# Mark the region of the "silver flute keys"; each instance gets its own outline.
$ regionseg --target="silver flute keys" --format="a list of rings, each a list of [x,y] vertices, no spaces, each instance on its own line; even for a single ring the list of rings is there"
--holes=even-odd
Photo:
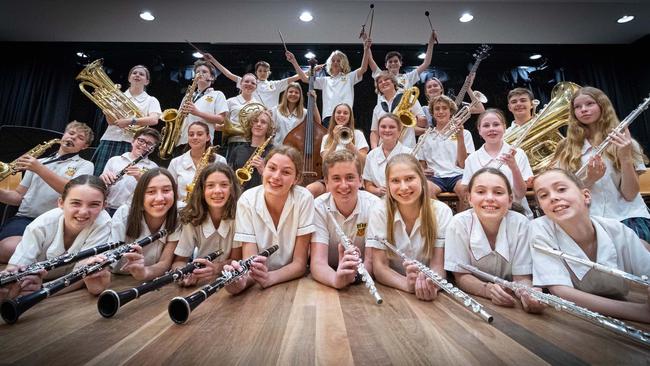
[[[445,279],[420,262],[407,256],[393,245],[386,240],[377,238],[376,240],[384,245],[400,257],[402,260],[414,263],[425,276],[430,279],[439,287],[451,295],[454,300],[460,303],[464,306],[490,324],[493,320],[493,317],[483,309],[483,305],[478,302],[461,290],[450,283]]]
[[[376,288],[374,281],[371,276],[366,269],[364,265],[362,259],[357,266],[357,272],[361,277],[365,285],[368,289],[370,293],[374,298],[377,304],[381,304],[383,301]],[[329,217],[332,221],[334,225],[335,230],[340,239],[341,243],[346,250],[354,247],[354,245],[347,235],[344,232],[340,226],[337,222],[336,219],[332,213],[331,208],[327,207],[327,212]]]

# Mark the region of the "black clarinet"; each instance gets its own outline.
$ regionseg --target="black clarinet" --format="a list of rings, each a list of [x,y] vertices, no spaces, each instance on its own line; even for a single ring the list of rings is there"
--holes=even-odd
[[[169,271],[163,275],[141,285],[130,289],[119,292],[109,289],[102,292],[98,298],[97,307],[100,314],[105,318],[109,318],[115,315],[122,306],[139,297],[154,290],[157,290],[170,283],[178,281],[190,274],[196,269],[205,267],[202,263],[190,262],[186,266]],[[203,258],[211,262],[224,253],[223,250],[220,249],[209,254]]]
[[[16,272],[8,273],[4,275],[0,275],[0,287],[22,280],[25,277],[38,274],[40,270],[44,270],[49,271],[66,265],[71,264],[90,257],[116,248],[125,243],[121,240],[120,242],[106,243],[74,253],[66,253],[51,259],[34,263],[26,267],[24,270]]]
[[[163,229],[158,232],[134,242],[122,245],[117,248],[107,252],[105,261],[86,265],[44,285],[42,289],[20,297],[3,301],[0,305],[0,314],[7,324],[14,324],[23,313],[41,301],[69,286],[83,279],[87,276],[98,272],[113,263],[119,261],[125,253],[132,252],[134,244],[143,247],[159,239],[167,234],[167,230]]]
[[[274,245],[269,248],[256,255],[250,257],[244,260],[240,260],[239,263],[242,268],[240,271],[235,270],[231,271],[222,271],[222,276],[218,278],[213,282],[205,286],[199,290],[186,297],[176,297],[171,300],[168,307],[168,312],[171,319],[178,324],[184,324],[188,319],[192,311],[205,300],[222,288],[232,283],[242,277],[249,272],[251,264],[257,256],[263,256],[268,257],[279,249],[279,245]]]
[[[133,161],[128,164],[120,171],[116,174],[113,183],[108,186],[111,186],[115,184],[127,173],[127,169],[133,166],[134,166],[149,155],[154,150],[157,145],[158,144],[155,144],[151,146],[140,155],[133,160]]]

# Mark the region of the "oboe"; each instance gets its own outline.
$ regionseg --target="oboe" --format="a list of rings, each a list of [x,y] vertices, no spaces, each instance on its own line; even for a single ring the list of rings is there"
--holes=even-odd
[[[34,263],[26,267],[24,270],[16,272],[0,275],[0,287],[19,281],[28,276],[37,274],[39,271],[44,270],[49,271],[90,257],[118,247],[119,246],[124,244],[124,242],[116,242],[112,243],[106,243],[74,253],[66,253],[51,259]]]
[[[171,319],[178,324],[184,324],[188,319],[190,314],[195,308],[212,295],[222,288],[232,283],[247,274],[254,259],[258,256],[263,256],[268,257],[279,249],[279,245],[274,245],[256,255],[252,256],[244,260],[238,261],[242,268],[240,271],[236,270],[230,271],[222,271],[222,275],[213,282],[205,286],[199,290],[186,297],[176,297],[171,300],[168,306],[168,312]]]
[[[461,290],[454,286],[445,279],[420,262],[407,256],[393,245],[384,239],[376,239],[379,241],[393,252],[399,256],[402,260],[414,263],[425,276],[430,279],[439,287],[449,294],[455,300],[489,323],[493,322],[493,317],[483,309],[483,306],[478,302]]]
[[[570,255],[558,250],[539,244],[534,244],[534,248],[549,255],[561,258],[570,261],[579,263],[601,272],[609,274],[646,287],[650,287],[650,281],[647,275],[637,276],[618,269],[619,268],[613,268],[585,259]]]
[[[108,252],[104,255],[108,258],[101,262],[86,265],[44,285],[42,289],[20,297],[3,301],[0,307],[0,314],[7,324],[14,324],[23,313],[42,300],[83,279],[87,276],[98,272],[109,265],[118,261],[124,254],[132,251],[135,244],[143,247],[159,239],[167,234],[167,229],[162,229],[156,233],[141,239],[132,243],[124,244]]]
[[[645,345],[650,347],[650,333],[639,330],[617,319],[609,317],[579,306],[571,302],[554,295],[535,290],[523,284],[504,280],[496,276],[484,272],[473,266],[461,264],[459,266],[477,276],[486,280],[510,289],[514,291],[518,290],[522,290],[526,292],[534,299],[559,311],[563,311],[606,329],[632,339]]]
[[[98,298],[97,307],[100,314],[105,318],[109,318],[115,315],[120,308],[132,300],[152,291],[157,290],[170,283],[178,281],[190,274],[196,269],[203,268],[203,264],[192,262],[186,265],[186,266],[169,271],[163,275],[141,285],[130,289],[119,292],[110,289],[103,291]],[[211,262],[224,253],[223,250],[219,249],[202,258]]]
[[[156,144],[149,146],[144,152],[129,163],[120,171],[115,175],[115,178],[113,182],[110,186],[114,185],[115,184],[125,175],[126,175],[128,169],[134,166],[149,155],[154,150],[157,145],[158,144]]]

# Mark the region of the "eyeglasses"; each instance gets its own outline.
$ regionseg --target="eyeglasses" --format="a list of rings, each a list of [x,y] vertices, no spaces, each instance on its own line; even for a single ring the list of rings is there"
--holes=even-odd
[[[150,147],[156,144],[154,143],[156,142],[152,142],[140,137],[139,137],[135,139],[136,142],[140,144],[144,144],[145,146]]]

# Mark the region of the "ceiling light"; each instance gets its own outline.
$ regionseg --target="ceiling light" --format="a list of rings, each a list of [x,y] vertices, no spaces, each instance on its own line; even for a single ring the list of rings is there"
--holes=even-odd
[[[472,15],[469,13],[464,13],[459,19],[459,21],[464,23],[467,22],[471,21],[473,19],[473,15]]]
[[[625,15],[623,16],[616,21],[621,24],[623,23],[626,23],[631,21],[636,17],[629,15]]]
[[[305,58],[310,59],[315,57],[315,54],[310,51],[304,55]]]
[[[540,54],[534,54],[530,56],[529,59],[532,60],[536,60],[541,58],[543,56]]]
[[[191,55],[195,58],[201,58],[203,57],[202,53],[201,53],[197,51],[198,52],[195,52]]]
[[[421,52],[417,57],[419,58],[417,59],[422,59],[422,60],[426,58],[426,54],[423,52]]]
[[[148,11],[144,11],[139,14],[140,18],[146,21],[152,21],[156,18]]]
[[[314,19],[310,12],[306,11],[304,11],[304,13],[303,11],[299,17],[300,20],[304,22],[309,22]]]
[[[81,58],[88,58],[88,55],[83,52],[77,52],[76,55]]]

